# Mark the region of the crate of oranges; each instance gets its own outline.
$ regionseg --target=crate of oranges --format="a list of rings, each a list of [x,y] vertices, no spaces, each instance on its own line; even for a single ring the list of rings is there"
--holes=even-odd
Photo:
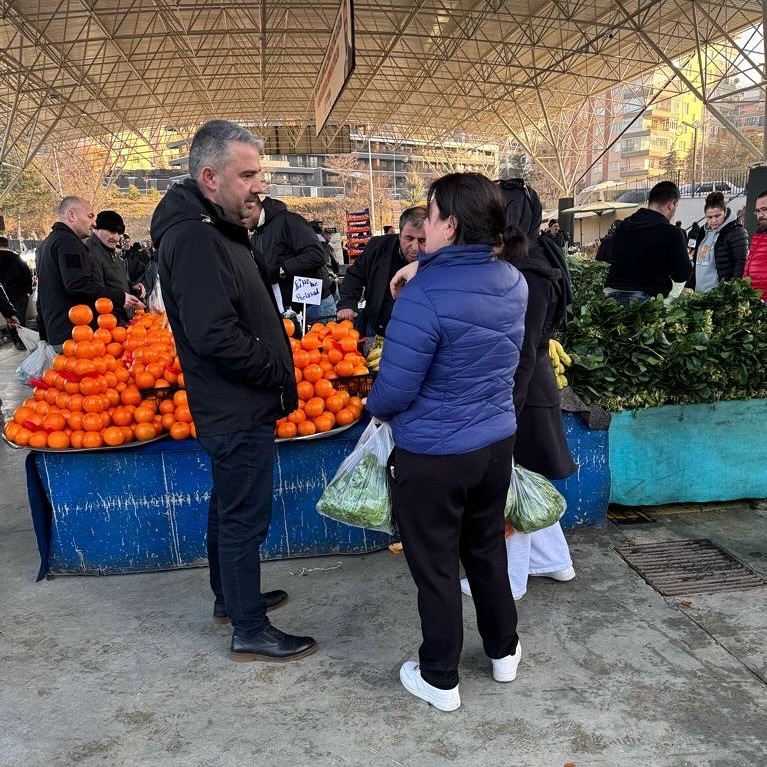
[[[293,321],[285,319],[284,322],[292,350],[300,406],[287,416],[277,421],[274,435],[279,439],[314,438],[333,435],[351,426],[361,417],[363,406],[361,397],[350,392],[344,382],[351,378],[369,376],[369,371],[359,350],[359,334],[349,321],[314,324],[300,340],[294,337],[295,327]]]
[[[26,399],[5,426],[3,436],[13,447],[26,447],[38,450],[80,450],[109,449],[133,446],[169,435],[176,440],[196,436],[187,401],[183,377],[172,336],[164,315],[138,311],[129,327],[118,326],[110,299],[100,297],[95,303],[97,317],[88,305],[75,305],[68,314],[74,330],[52,365],[35,384],[32,396]]]

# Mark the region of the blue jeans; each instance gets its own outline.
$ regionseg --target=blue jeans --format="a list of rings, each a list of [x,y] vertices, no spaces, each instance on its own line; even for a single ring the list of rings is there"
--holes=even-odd
[[[271,625],[266,616],[266,602],[261,593],[260,566],[260,547],[266,537],[271,517],[273,484],[274,442],[274,426],[269,424],[252,429],[213,436],[198,436],[198,442],[211,459],[213,484],[209,506],[207,542],[211,586],[217,602],[224,604],[237,636],[249,639]]]
[[[622,306],[629,306],[632,301],[637,301],[638,303],[642,303],[651,297],[643,291],[633,290],[623,290],[612,288],[604,288],[603,292],[608,297],[612,297]]]
[[[336,312],[336,302],[332,295],[330,295],[322,300],[319,305],[307,305],[307,323],[311,323],[316,321],[321,318],[331,317],[335,318]]]

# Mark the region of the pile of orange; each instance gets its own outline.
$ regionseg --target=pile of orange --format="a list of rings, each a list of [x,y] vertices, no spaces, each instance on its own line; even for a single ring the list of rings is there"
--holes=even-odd
[[[362,400],[333,385],[333,380],[359,375],[366,375],[369,371],[365,364],[365,359],[358,351],[359,334],[349,321],[333,322],[326,325],[315,323],[301,340],[294,338],[295,328],[291,320],[284,320],[285,328],[290,338],[299,398],[299,407],[285,418],[277,420],[275,435],[283,439],[329,431],[336,427],[349,425],[360,418],[363,406]]]
[[[98,314],[95,332],[91,326],[94,312],[86,305],[73,306],[68,317],[73,324],[72,338],[64,342],[62,350],[34,388],[33,395],[24,401],[5,428],[5,436],[15,444],[37,448],[98,448],[148,440],[167,432],[177,440],[194,436],[194,429],[184,390],[176,391],[172,398],[163,399],[160,395],[163,388],[183,385],[183,375],[178,364],[172,337],[162,315],[146,314],[139,310],[129,328],[118,326],[111,300],[101,297],[94,303]]]

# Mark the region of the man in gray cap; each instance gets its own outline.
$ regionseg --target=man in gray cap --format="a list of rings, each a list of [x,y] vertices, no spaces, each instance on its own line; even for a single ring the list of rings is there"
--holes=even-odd
[[[99,212],[96,218],[94,230],[85,243],[91,258],[92,277],[94,281],[110,289],[116,289],[125,294],[124,305],[115,305],[113,311],[120,325],[127,325],[137,307],[142,305],[138,297],[132,293],[142,294],[143,286],[129,286],[126,262],[116,250],[125,231],[124,221],[117,212],[109,210]]]

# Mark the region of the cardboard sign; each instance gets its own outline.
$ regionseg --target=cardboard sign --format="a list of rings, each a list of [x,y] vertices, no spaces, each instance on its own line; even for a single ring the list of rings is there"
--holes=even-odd
[[[292,301],[296,303],[303,303],[311,305],[319,305],[321,301],[322,287],[323,283],[322,279],[295,276],[293,280],[293,288]]]

